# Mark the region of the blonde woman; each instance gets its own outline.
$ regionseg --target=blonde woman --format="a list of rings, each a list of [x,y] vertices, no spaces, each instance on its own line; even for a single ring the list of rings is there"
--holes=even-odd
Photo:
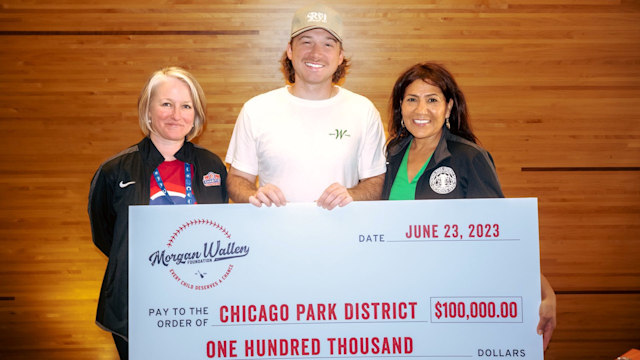
[[[200,134],[206,121],[206,101],[200,85],[190,73],[181,68],[171,67],[154,72],[140,94],[138,105],[140,128],[145,136],[139,143],[124,150],[102,164],[95,173],[90,187],[88,210],[94,243],[109,259],[99,298],[96,320],[97,324],[112,333],[121,359],[128,358],[128,206],[133,205],[164,205],[224,203],[229,202],[226,187],[226,167],[218,156],[203,148],[195,145],[189,141]]]

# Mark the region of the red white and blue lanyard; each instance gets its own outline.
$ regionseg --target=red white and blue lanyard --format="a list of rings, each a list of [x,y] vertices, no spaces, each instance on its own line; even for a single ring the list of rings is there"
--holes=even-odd
[[[195,198],[192,191],[192,187],[191,168],[190,164],[185,162],[185,199],[187,204],[195,204]],[[169,194],[162,180],[159,172],[157,168],[156,168],[153,173],[155,179],[160,189],[163,193],[167,200],[173,205],[175,205],[174,201]]]

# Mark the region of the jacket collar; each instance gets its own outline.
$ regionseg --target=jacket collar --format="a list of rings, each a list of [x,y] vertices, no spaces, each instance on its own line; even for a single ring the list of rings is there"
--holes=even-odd
[[[434,160],[434,164],[438,164],[444,160],[452,156],[448,148],[448,144],[447,140],[450,140],[454,135],[450,133],[449,129],[443,127],[442,135],[432,157]]]
[[[451,153],[448,149],[447,140],[452,139],[456,135],[451,134],[449,130],[445,127],[443,127],[442,135],[432,157],[436,165],[448,157],[451,157]],[[410,134],[389,149],[389,156],[392,157],[396,156],[405,152],[407,147],[411,142],[414,137]]]
[[[403,138],[398,142],[395,144],[390,148],[388,148],[388,156],[390,157],[394,157],[399,154],[406,150],[406,148],[410,143],[413,138],[413,137],[410,133],[408,136]]]
[[[155,168],[163,162],[164,158],[157,148],[155,146],[149,137],[145,137],[142,141],[138,143],[138,148],[142,155],[144,162],[148,164],[153,168]],[[194,155],[194,148],[193,144],[185,140],[183,145],[174,156],[179,160],[184,162],[191,163],[193,159]]]

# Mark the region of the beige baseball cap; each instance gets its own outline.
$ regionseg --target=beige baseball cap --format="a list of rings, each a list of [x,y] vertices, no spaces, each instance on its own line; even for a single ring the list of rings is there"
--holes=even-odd
[[[323,29],[329,32],[342,43],[343,27],[342,19],[338,12],[326,5],[321,3],[317,3],[298,9],[295,14],[292,21],[292,22],[290,39],[308,30],[319,28]]]

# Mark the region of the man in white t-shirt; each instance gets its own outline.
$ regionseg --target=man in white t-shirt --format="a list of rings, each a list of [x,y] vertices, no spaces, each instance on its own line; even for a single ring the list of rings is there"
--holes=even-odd
[[[256,96],[245,103],[237,120],[225,160],[230,166],[227,182],[228,193],[234,202],[249,202],[257,206],[285,205],[288,201],[297,202],[316,201],[318,206],[328,209],[345,205],[354,200],[375,200],[380,198],[386,165],[383,150],[385,139],[379,113],[369,99],[336,85],[345,75],[350,62],[344,56],[342,44],[342,19],[336,11],[323,4],[315,4],[298,10],[293,18],[290,41],[282,59],[285,74],[290,85]],[[254,185],[259,178],[259,186]]]

